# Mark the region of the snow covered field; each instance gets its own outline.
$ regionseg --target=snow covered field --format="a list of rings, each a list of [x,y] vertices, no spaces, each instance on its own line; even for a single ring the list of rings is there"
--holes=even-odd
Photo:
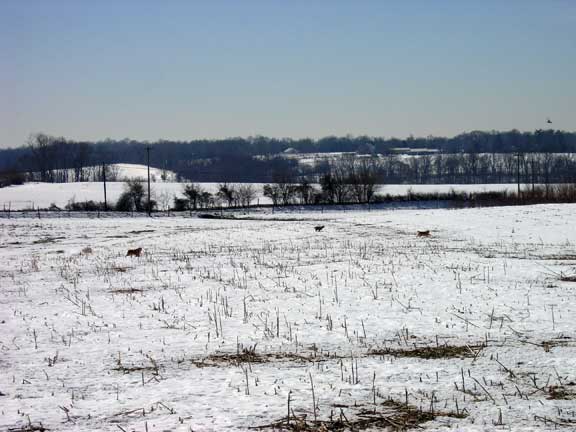
[[[92,200],[98,202],[104,201],[102,183],[88,182],[78,183],[32,183],[16,186],[12,186],[0,189],[0,209],[21,210],[35,208],[49,208],[52,203],[63,209],[70,200],[78,202]],[[460,192],[515,191],[517,186],[513,184],[478,184],[476,185],[383,185],[378,188],[378,193],[403,196],[410,191],[417,193],[449,192],[453,190]],[[166,194],[170,201],[175,196],[182,197],[182,190],[184,183],[165,182],[165,183],[151,183],[152,195],[157,199]],[[107,194],[109,202],[116,202],[124,188],[124,182],[108,182],[107,187]],[[257,202],[261,204],[271,204],[271,200],[262,195],[262,184],[253,184],[258,194]],[[212,194],[218,191],[218,183],[199,183],[203,188]]]
[[[576,204],[453,210],[286,213],[260,213],[249,220],[212,220],[192,218],[28,219],[0,219],[0,430],[32,430],[41,424],[50,430],[161,431],[244,430],[286,420],[289,402],[292,428],[306,415],[306,422],[323,421],[356,429],[401,426],[407,412],[427,431],[450,426],[460,430],[572,430],[576,424],[576,282],[562,281],[560,276],[576,274]],[[144,248],[141,258],[126,257],[126,249]],[[431,237],[416,237],[416,230],[431,230]]]
[[[110,167],[117,173],[118,180],[135,179],[147,179],[148,172],[148,168],[146,165],[132,164],[124,164],[114,164]],[[151,167],[150,170],[151,179],[155,182],[164,182],[163,177],[164,175],[167,182],[176,182],[176,174],[172,171]]]

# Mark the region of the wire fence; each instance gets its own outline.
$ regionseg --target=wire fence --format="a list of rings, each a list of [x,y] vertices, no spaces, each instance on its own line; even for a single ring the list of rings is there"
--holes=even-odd
[[[92,219],[105,218],[163,218],[170,217],[193,218],[214,218],[237,219],[248,218],[259,213],[273,213],[277,212],[288,213],[316,212],[321,213],[329,211],[339,211],[408,210],[454,208],[454,202],[447,200],[420,200],[416,201],[390,202],[386,203],[364,203],[305,205],[297,204],[281,205],[263,204],[247,206],[218,207],[203,209],[181,211],[167,210],[155,210],[150,215],[145,211],[139,212],[135,211],[127,212],[96,210],[92,211],[55,209],[43,209],[36,207],[25,209],[11,210],[9,206],[0,206],[0,218],[4,219],[17,218],[34,218],[38,219],[49,218],[53,219],[66,218],[88,218]]]

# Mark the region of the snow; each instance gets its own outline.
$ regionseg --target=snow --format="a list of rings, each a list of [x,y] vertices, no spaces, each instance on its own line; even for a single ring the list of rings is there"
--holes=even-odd
[[[71,200],[78,202],[92,200],[98,202],[104,201],[103,184],[98,182],[80,182],[78,183],[29,183],[22,185],[0,188],[0,209],[20,210],[34,208],[49,208],[53,203],[62,209]],[[380,185],[377,193],[404,196],[410,191],[414,193],[424,193],[449,192],[453,190],[459,192],[516,191],[516,184],[477,184],[473,185]],[[174,196],[182,196],[183,183],[163,182],[161,183],[151,183],[152,193],[156,199],[165,194],[171,201]],[[107,182],[107,195],[109,202],[115,203],[124,189],[124,182]],[[263,184],[255,183],[253,185],[259,195],[254,203],[271,204],[271,200],[262,195]],[[199,183],[203,188],[212,194],[218,191],[218,183]],[[138,173],[135,169],[131,174]]]
[[[63,209],[71,200],[80,202],[92,200],[98,202],[104,202],[103,183],[95,182],[80,182],[76,183],[29,183],[17,186],[12,186],[0,189],[0,209],[21,210],[35,208],[49,208],[52,203]],[[167,197],[171,203],[175,196],[183,197],[182,191],[186,183],[164,182],[166,183],[151,183],[152,197],[158,200],[163,196]],[[121,182],[106,182],[108,203],[115,203],[125,188],[125,184]],[[202,183],[201,186],[210,193],[218,192],[218,183]],[[262,190],[262,184],[253,184],[258,191]],[[260,203],[270,203],[268,199],[260,198]]]
[[[410,403],[428,410],[431,403],[440,411],[464,410],[470,415],[463,419],[440,417],[422,426],[430,431],[450,426],[458,430],[554,430],[553,422],[575,422],[573,399],[547,399],[549,386],[561,385],[574,395],[576,391],[575,283],[559,281],[560,274],[576,274],[576,205],[540,205],[457,210],[348,211],[252,213],[249,219],[219,220],[179,217],[0,219],[0,430],[40,423],[51,430],[155,431],[244,430],[284,418],[289,391],[294,414],[313,417],[310,375],[314,381],[318,418],[326,421],[339,403],[348,419],[356,419],[359,408],[373,409],[373,377],[379,403],[390,397],[403,402],[407,390]],[[410,349],[414,346],[475,345],[488,342],[476,357],[428,359],[369,354],[376,348]],[[264,363],[224,362],[209,356],[255,346],[255,353],[280,357]],[[141,258],[125,257],[127,249],[143,247]],[[431,229],[430,238],[416,238],[415,231]],[[352,380],[351,364],[356,362],[357,380]],[[295,353],[314,361],[297,361]],[[326,226],[320,234],[313,230],[316,225]],[[501,413],[503,426],[493,426]]]
[[[147,179],[148,172],[146,165],[130,164],[114,164],[110,167],[118,174],[118,179],[122,181],[128,179]],[[151,167],[150,172],[151,179],[154,179],[155,182],[175,182],[176,178],[176,174],[172,171]],[[161,179],[165,174],[166,180]]]

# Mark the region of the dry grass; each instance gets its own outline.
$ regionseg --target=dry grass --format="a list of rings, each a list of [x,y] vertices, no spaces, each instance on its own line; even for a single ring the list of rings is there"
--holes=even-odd
[[[36,240],[31,243],[36,244],[41,244],[54,243],[58,240],[62,240],[67,238],[62,236],[60,237],[47,237],[42,239]]]
[[[413,406],[393,400],[388,400],[370,409],[360,407],[336,405],[339,410],[338,414],[332,413],[329,420],[308,420],[306,415],[296,416],[291,416],[290,419],[284,418],[274,423],[253,428],[263,430],[268,429],[301,432],[317,432],[373,430],[386,430],[391,431],[419,428],[421,424],[431,421],[438,417],[466,418],[468,414],[438,411],[423,411]],[[354,417],[345,415],[343,408],[350,410],[356,410]]]
[[[547,392],[547,399],[554,400],[571,400],[576,399],[576,393],[572,389],[566,388],[568,387],[563,385],[561,386],[552,386],[548,387]]]
[[[231,365],[237,365],[245,363],[255,363],[253,364],[269,363],[277,361],[291,361],[305,363],[322,360],[320,358],[308,356],[305,356],[293,353],[271,353],[261,354],[254,351],[244,350],[237,353],[217,353],[201,359],[190,360],[191,363],[198,367],[225,367]]]
[[[386,348],[378,350],[371,350],[368,354],[378,356],[388,355],[396,357],[415,357],[425,359],[458,358],[475,358],[484,347],[484,345],[472,345],[456,346],[444,345],[442,346],[435,346],[415,347],[411,349],[400,349]]]
[[[113,270],[116,272],[121,273],[125,273],[128,269],[128,267],[120,266],[113,266],[112,269]]]
[[[144,292],[144,290],[136,288],[127,288],[123,289],[117,289],[110,291],[111,293],[116,294],[129,294],[140,293]]]
[[[576,261],[576,254],[555,254],[551,255],[544,256],[540,259],[547,260],[556,260],[561,261],[565,260],[570,261]]]
[[[42,423],[36,425],[36,424],[29,423],[28,425],[9,428],[8,427],[7,432],[44,432],[50,430],[46,428],[41,424]]]
[[[557,338],[549,340],[542,341],[539,345],[547,352],[550,352],[552,348],[557,347],[563,347],[570,346],[574,341],[572,338],[568,337],[564,337],[560,338]]]
[[[138,372],[150,372],[154,374],[158,374],[158,368],[154,366],[135,366],[121,365],[117,367],[112,369],[112,370],[117,371],[119,371],[125,374],[133,373]]]
[[[154,375],[159,375],[159,367],[157,363],[154,358],[149,355],[144,355],[150,364],[148,365],[127,365],[123,363],[120,354],[116,362],[116,367],[111,370],[122,372],[122,373],[127,374],[137,372],[150,372]]]

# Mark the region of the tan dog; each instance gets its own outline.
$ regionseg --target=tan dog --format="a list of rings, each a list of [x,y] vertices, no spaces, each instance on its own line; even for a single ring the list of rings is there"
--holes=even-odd
[[[430,235],[430,230],[425,230],[427,231],[417,231],[417,237],[429,237]]]
[[[129,249],[126,256],[140,257],[140,256],[142,252],[142,248],[140,247],[136,249]]]

